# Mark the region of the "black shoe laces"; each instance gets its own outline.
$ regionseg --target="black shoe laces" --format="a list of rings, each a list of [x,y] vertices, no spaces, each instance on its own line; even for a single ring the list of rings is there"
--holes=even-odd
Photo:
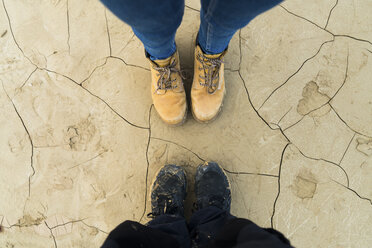
[[[157,204],[155,209],[153,209],[153,211],[147,215],[150,218],[154,218],[160,215],[167,214],[176,214],[180,212],[179,206],[177,204],[169,195],[159,195],[157,200]]]

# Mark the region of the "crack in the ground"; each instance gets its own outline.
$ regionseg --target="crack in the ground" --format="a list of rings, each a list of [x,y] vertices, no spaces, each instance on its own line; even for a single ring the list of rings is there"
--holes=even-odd
[[[372,42],[371,41],[359,38],[348,35],[342,34],[334,34],[334,37],[342,37],[351,39],[362,42],[367,43],[371,45],[372,45]]]
[[[346,82],[348,77],[349,65],[349,47],[348,50],[346,61],[346,65],[345,74],[343,82],[340,87],[339,87],[335,93],[327,102],[328,103],[330,103],[336,96],[343,87],[344,86]]]
[[[88,76],[88,77],[83,80],[79,83],[78,84],[83,87],[85,86],[83,84],[91,78],[91,77],[97,69],[102,67],[106,65],[109,57],[106,57],[104,62],[102,64],[95,67]]]
[[[144,216],[146,209],[147,187],[149,164],[148,151],[151,140],[151,138],[158,139],[160,138],[151,137],[151,124],[150,126],[151,113],[153,105],[151,105],[149,112],[149,127],[142,127],[131,123],[119,114],[106,102],[101,98],[93,94],[81,85],[85,80],[80,84],[69,77],[46,68],[39,68],[27,57],[19,45],[14,36],[9,16],[5,6],[4,0],[2,0],[3,4],[8,20],[11,33],[15,43],[24,56],[29,62],[37,67],[30,75],[29,77],[38,69],[40,69],[60,75],[70,80],[80,86],[93,96],[97,98],[107,105],[113,112],[124,120],[129,124],[135,127],[149,130],[149,137],[146,152],[147,165],[146,176],[146,183],[145,206],[144,213],[141,218],[141,221]],[[272,128],[267,122],[259,113],[258,111],[268,99],[268,97],[258,110],[254,107],[244,80],[240,72],[242,58],[241,47],[241,29],[239,32],[239,43],[240,53],[239,70],[233,70],[237,71],[241,79],[246,90],[247,96],[251,106],[262,121],[272,130],[280,130],[283,136],[289,141],[284,148],[282,154],[279,167],[279,175],[261,174],[264,176],[278,177],[278,193],[274,203],[273,213],[271,219],[271,226],[273,226],[273,220],[275,213],[275,208],[280,192],[280,176],[284,153],[290,143],[290,141],[284,133],[280,126],[276,124],[279,128]],[[294,15],[309,22],[323,30],[333,35],[333,37],[345,37],[372,44],[370,41],[357,38],[347,35],[335,35],[304,17],[299,16],[289,11],[282,6],[280,6],[289,13]],[[140,68],[149,71],[149,69],[139,66],[126,63],[122,58],[116,57],[111,55],[111,45],[110,36],[108,28],[106,12],[105,11],[106,25],[109,41],[110,55],[106,59],[105,64],[109,57],[121,60],[125,65]],[[307,59],[295,73],[298,73],[306,62],[314,57],[318,54],[325,43],[332,42],[334,41],[334,39],[325,42],[321,45],[317,53],[313,56]],[[12,100],[11,99],[13,106],[26,130],[33,149],[33,144],[30,136]],[[347,123],[340,117],[331,104],[329,104],[338,117],[354,132],[364,136],[369,137],[356,131],[349,127]],[[361,197],[358,193],[351,189],[347,186],[339,184],[352,191],[362,199],[371,201],[370,199]],[[174,142],[164,140],[164,141],[173,143],[186,149],[193,153],[200,159],[201,159],[197,154],[186,148]],[[225,170],[229,173],[236,174],[254,174],[256,173],[240,172],[232,172]],[[336,7],[338,0],[337,0],[335,6],[332,8],[328,17],[326,27],[327,27],[332,11]],[[90,77],[97,68],[104,65],[98,65],[92,72],[86,80]],[[51,231],[55,244],[55,248],[57,245],[53,233]],[[283,85],[279,86],[279,88],[283,86],[294,74],[292,74]],[[200,12],[199,11],[186,5],[187,8]],[[319,159],[336,165],[338,164],[329,161]],[[350,146],[350,142],[343,156],[344,156]],[[333,97],[336,95],[343,85],[342,85]],[[278,89],[277,87],[269,97]],[[301,153],[302,155],[306,156],[297,148]],[[45,223],[50,230],[51,230],[46,222]],[[281,119],[289,112],[288,111]],[[344,82],[345,84],[346,77]],[[345,173],[347,177],[346,171]]]
[[[109,56],[113,55],[112,54],[112,49],[111,40],[110,31],[108,26],[107,11],[105,7],[104,12],[106,25],[106,29],[108,38],[109,52]]]
[[[204,159],[199,155],[190,149],[184,146],[173,141],[160,138],[155,137],[151,137],[151,139],[158,140],[169,143],[173,144],[190,152],[196,156],[197,158],[203,162],[207,161]]]
[[[341,164],[352,142],[356,135],[356,133],[354,133],[348,144],[348,145],[343,154],[338,164],[339,164],[339,165],[342,169]],[[349,179],[348,182],[347,186],[349,187]]]
[[[284,130],[278,125],[280,124],[274,123],[269,123],[276,126],[278,128],[272,129],[275,130],[279,130],[284,138],[285,138],[287,142],[291,143],[290,139],[288,138],[284,132]]]
[[[45,68],[38,67],[39,70],[43,70],[48,72],[53,73],[57,75],[61,76],[73,82],[78,85],[79,85],[79,83],[70,77],[60,73],[53,70],[52,70]]]
[[[53,239],[54,243],[54,247],[57,248],[57,244],[56,239],[51,228],[49,227],[46,221],[44,221],[44,222],[46,226],[50,231],[50,233]]]
[[[316,160],[320,160],[331,164],[337,167],[342,170],[345,176],[347,182],[347,186],[343,185],[346,188],[354,192],[359,196],[361,196],[349,187],[349,177],[347,173],[344,168],[340,165],[342,158],[339,164],[320,158],[314,158],[306,155],[295,145],[291,141],[285,134],[284,131],[288,129],[283,130],[279,125],[280,124],[272,123],[272,124],[278,127],[273,129],[266,120],[260,115],[258,110],[254,106],[250,98],[249,92],[245,83],[245,81],[240,72],[240,66],[238,73],[241,79],[247,95],[248,100],[252,108],[256,113],[259,118],[272,130],[279,130],[284,137],[285,137],[288,142],[286,146],[285,146],[283,150],[279,167],[278,184],[278,193],[276,198],[274,202],[273,213],[271,219],[271,225],[273,228],[273,220],[275,213],[275,209],[276,205],[280,192],[280,176],[284,153],[289,144],[291,144],[296,147],[297,150],[305,157],[309,159]],[[346,60],[346,65],[344,81],[339,88],[331,98],[324,104],[316,109],[313,110],[306,114],[307,115],[313,112],[327,104],[330,105],[330,101],[335,97],[340,90],[345,84],[347,79],[348,74],[349,62],[349,50]],[[321,45],[317,53],[312,57],[315,57],[320,51],[322,47],[325,43],[331,42],[335,41],[334,40],[327,41]],[[287,115],[290,110],[288,110],[280,120],[280,121]],[[301,119],[291,126],[293,126],[303,119],[304,115]],[[343,158],[345,154],[350,145],[350,142],[343,156]],[[241,50],[241,40],[240,42],[240,52]],[[276,175],[271,175],[274,176]]]
[[[25,131],[26,131],[31,147],[30,166],[32,170],[32,172],[28,179],[28,195],[30,198],[31,194],[31,180],[32,178],[35,174],[35,169],[33,164],[34,148],[33,141],[32,139],[29,131],[25,124],[25,123],[13,101],[10,97],[5,89],[3,82],[2,85],[4,92],[8,98],[12,105],[15,111],[23,126]]]
[[[145,178],[145,192],[144,197],[144,209],[142,214],[139,220],[139,222],[141,222],[145,215],[147,208],[147,203],[148,185],[148,181],[149,169],[150,165],[149,158],[148,154],[151,140],[151,118],[152,110],[154,107],[153,103],[150,107],[149,111],[148,120],[148,127],[149,125],[148,132],[149,132],[147,145],[146,150],[146,154],[145,152],[146,158],[146,162],[147,164]]]
[[[274,221],[274,217],[276,209],[276,205],[279,197],[281,188],[280,187],[281,171],[283,162],[284,154],[287,148],[291,143],[287,143],[282,152],[281,157],[281,158],[279,166],[278,181],[278,192],[276,197],[274,201],[273,208],[273,212],[271,218],[271,228],[274,228],[273,221]]]
[[[83,85],[84,82],[88,81],[97,69],[102,67],[106,65],[109,58],[110,59],[116,59],[124,63],[126,66],[133,67],[141,69],[148,71],[150,71],[149,69],[144,67],[132,64],[127,63],[125,60],[119,57],[114,56],[110,55],[110,56],[103,58],[105,59],[103,63],[95,67],[88,76],[88,77],[83,80],[79,83],[76,84]]]
[[[336,0],[335,4],[334,5],[331,9],[328,16],[324,29],[326,30],[327,27],[329,23],[330,18],[334,9],[337,5],[338,4],[338,0]]]
[[[2,216],[2,218],[0,222],[0,232],[1,234],[4,230],[3,222],[4,218],[4,216]]]
[[[203,158],[195,152],[188,148],[184,146],[173,141],[152,136],[151,139],[155,140],[159,140],[168,143],[173,144],[179,147],[192,153],[196,157],[203,162],[207,161],[207,160]],[[274,175],[266,173],[245,172],[243,171],[231,171],[227,169],[224,168],[222,169],[228,173],[237,175],[241,174],[242,175],[251,175],[264,176],[273,177],[277,177],[277,175]]]
[[[14,224],[10,225],[8,221],[9,226],[4,226],[3,224],[3,220],[6,219],[4,215],[2,215],[2,218],[0,224],[0,229],[2,228],[11,229],[14,227],[22,228],[26,228],[40,225],[45,224],[46,226],[50,231],[52,235],[53,240],[56,242],[55,237],[53,233],[53,230],[59,227],[64,227],[69,224],[80,223],[90,228],[96,229],[96,230],[105,234],[109,234],[108,232],[101,229],[95,226],[87,224],[85,221],[85,220],[89,218],[85,218],[76,220],[72,220],[64,223],[53,226],[52,227],[47,224],[46,220],[40,223],[26,224],[27,225],[18,224]],[[55,242],[55,247],[56,247],[56,243]]]
[[[279,126],[280,123],[284,118],[292,109],[292,107],[290,107],[288,111],[280,118],[276,124],[277,125]]]
[[[250,104],[250,105],[255,112],[258,117],[263,121],[268,128],[274,131],[280,129],[281,132],[288,142],[289,140],[284,134],[279,125],[276,125],[279,127],[276,129],[271,127],[267,121],[260,115],[258,111],[254,106],[252,100],[251,100],[249,92],[244,79],[240,72],[241,70],[242,52],[241,40],[243,39],[241,36],[241,29],[239,32],[239,45],[240,57],[239,68],[237,72],[242,82],[244,88],[246,92],[248,101]]]
[[[93,228],[107,235],[108,233],[109,235],[109,233],[95,226],[90,225],[86,223],[82,220],[81,223],[82,223],[86,226],[92,228]]]
[[[332,35],[333,37],[334,35],[334,34],[322,27],[310,20],[306,18],[296,14],[293,12],[284,7],[285,6],[279,5],[282,9],[283,9],[288,13],[296,17],[304,20],[319,28],[320,29],[321,29],[326,32]]]
[[[130,125],[137,128],[144,129],[148,129],[148,127],[145,127],[137,125],[129,121],[121,115],[115,110],[105,101],[100,97],[94,94],[86,88],[81,85],[85,80],[87,80],[96,69],[102,66],[106,63],[108,58],[111,58],[118,59],[124,63],[125,65],[143,69],[147,71],[149,71],[149,69],[141,66],[130,64],[125,61],[121,58],[113,56],[109,55],[111,56],[106,57],[105,63],[97,66],[88,77],[87,79],[83,80],[83,82],[79,83],[70,77],[58,72],[51,70],[47,68],[42,68],[33,63],[30,58],[27,57],[15,38],[11,24],[9,15],[6,8],[4,0],[2,0],[4,10],[6,14],[10,30],[14,41],[19,50],[21,51],[23,55],[30,63],[36,67],[36,69],[45,70],[45,71],[59,75],[73,82],[89,93],[91,95],[98,99],[111,109],[115,114]],[[110,55],[111,53],[111,42],[110,44]]]
[[[357,192],[353,189],[349,188],[351,187],[346,187],[345,185],[341,184],[338,182],[334,180],[332,180],[332,181],[341,186],[352,192],[361,199],[364,200],[369,201],[369,202],[372,206],[372,199],[365,197],[362,196]]]
[[[99,157],[103,154],[109,151],[106,149],[105,150],[96,155],[89,159],[73,166],[69,167],[68,170],[78,167],[81,165],[82,165],[95,159],[98,157]]]
[[[37,67],[37,65],[33,63],[31,59],[27,56],[25,54],[23,50],[20,46],[15,38],[15,37],[12,26],[9,15],[7,9],[5,5],[5,1],[3,0],[2,1],[3,7],[6,14],[6,15],[8,22],[9,28],[13,39],[16,45],[26,59],[33,65]]]
[[[239,69],[238,73],[241,79],[241,80],[246,92],[248,100],[253,109],[256,113],[257,115],[266,125],[267,126],[272,130],[278,130],[273,128],[272,128],[264,118],[260,115],[258,111],[254,106],[251,100],[249,92],[245,83],[245,81],[242,76],[240,71]]]
[[[329,105],[333,111],[344,124],[352,131],[360,135],[368,138],[372,138],[372,136],[369,136],[360,132],[349,126],[349,124],[347,124],[347,123],[339,114],[332,105],[330,102]]]
[[[68,51],[70,55],[71,50],[70,41],[70,23],[69,8],[69,0],[67,0],[66,3],[66,11],[67,9],[66,13],[67,11],[66,16],[67,26],[67,30],[68,34],[67,39]]]
[[[355,135],[355,132],[354,135],[347,147],[342,157],[340,162],[338,163],[321,158],[317,158],[311,157],[307,155],[303,152],[294,144],[293,144],[285,134],[284,132],[298,123],[305,117],[305,114],[302,118],[290,126],[283,130],[282,129],[282,134],[286,137],[288,141],[292,143],[292,145],[296,147],[301,154],[305,157],[309,159],[315,160],[319,160],[330,163],[340,168],[343,172],[344,173],[347,180],[347,186],[349,186],[349,177],[347,173],[341,165],[341,162],[351,143]],[[309,114],[312,112],[317,110],[323,106],[330,103],[327,102],[320,107],[317,108],[313,110],[308,113]],[[277,126],[281,129],[279,125],[274,123],[271,123]]]
[[[346,67],[345,74],[343,82],[339,88],[338,88],[333,96],[328,99],[328,101],[324,103],[320,106],[316,108],[309,111],[302,116],[299,120],[282,130],[284,132],[296,125],[300,122],[307,116],[325,106],[329,104],[335,97],[341,89],[345,84],[348,77],[349,59],[349,49],[348,52],[346,60]],[[279,125],[278,125],[282,119],[286,116],[291,109],[292,107],[279,119],[278,123],[270,123],[279,127]],[[255,112],[258,114],[259,109]],[[244,79],[241,76],[242,80]],[[252,107],[254,108],[252,104],[251,102]],[[261,105],[260,109],[262,107]]]
[[[239,191],[240,194],[242,198],[244,198],[244,195],[238,183],[235,183],[234,180],[233,181],[232,179],[230,184],[234,183],[233,182],[236,184],[236,190]],[[248,208],[245,200],[243,199],[242,200],[241,202],[243,202],[244,208],[247,216],[249,216],[250,212],[250,208]]]
[[[132,30],[132,35],[131,36],[128,40],[126,44],[122,47],[118,53],[118,54],[122,54],[120,53],[123,52],[126,48],[135,38],[135,35]]]
[[[80,86],[90,94],[104,103],[118,116],[130,125],[141,129],[148,129],[148,127],[143,127],[130,122],[111,107],[108,103],[98,96],[94,94],[86,88],[81,85],[85,80],[79,84],[78,82],[74,80],[70,77],[58,72],[51,70],[47,68],[42,68],[33,63],[30,58],[27,57],[15,38],[11,24],[9,15],[6,8],[4,0],[2,0],[4,10],[6,14],[10,30],[14,41],[16,45],[26,59],[33,65],[38,69],[47,71],[61,76],[71,81]],[[104,64],[107,62],[107,58],[113,58],[118,59],[124,63],[125,65],[140,68],[148,71],[150,70],[141,66],[130,64],[125,61],[121,58],[113,56],[111,56],[111,43],[110,45],[110,56],[106,57],[105,63]],[[91,74],[99,67],[104,65],[99,65],[93,70]],[[91,76],[90,74],[86,80]]]
[[[109,56],[109,58],[112,58],[117,59],[121,61],[127,66],[135,67],[138,68],[146,70],[147,71],[151,71],[149,70],[151,69],[147,68],[137,65],[131,64],[126,62],[123,58],[115,56]]]
[[[0,36],[0,38],[2,38],[6,35],[8,31],[6,29]]]
[[[38,67],[34,67],[36,68],[33,70],[22,84],[21,86],[17,88],[20,92],[24,86],[35,72],[38,70]],[[18,93],[17,93],[12,97],[14,98]]]
[[[320,158],[315,158],[307,155],[302,151],[295,145],[292,143],[293,146],[299,151],[301,155],[308,159],[317,161],[321,161],[332,164],[333,165],[337,167],[342,170],[342,171],[345,176],[347,184],[347,187],[349,187],[349,177],[347,173],[344,168],[339,164],[341,163],[336,163],[332,161],[326,159]],[[345,154],[347,150],[348,149],[346,149]]]
[[[98,99],[102,102],[113,112],[120,118],[126,122],[128,124],[134,127],[141,129],[149,129],[149,127],[146,127],[140,126],[131,122],[117,112],[114,108],[110,106],[107,102],[97,95],[96,95],[86,88],[82,87],[86,91],[91,95]]]
[[[50,230],[52,230],[59,227],[66,226],[66,225],[75,223],[84,221],[86,218],[82,218],[84,219],[74,220],[73,220],[60,224],[58,224],[52,227],[49,227]]]
[[[245,172],[241,172],[231,171],[227,169],[223,168],[224,171],[230,174],[239,175],[248,175],[261,176],[272,177],[276,178],[279,176],[277,175],[269,174],[265,173],[261,173]]]
[[[266,102],[270,99],[272,95],[282,87],[294,76],[301,70],[306,63],[318,55],[324,45],[331,42],[334,42],[334,36],[332,40],[328,40],[322,43],[321,45],[315,54],[305,60],[297,70],[292,74],[281,84],[273,90],[263,102],[259,108],[258,107],[258,111],[263,107]]]
[[[74,80],[69,77],[54,71],[47,69],[43,68],[39,68],[39,69],[47,71],[54,74],[62,76],[71,81],[87,92],[92,96],[99,100],[103,103],[116,115],[121,119],[125,121],[128,124],[134,127],[141,129],[150,129],[147,127],[141,126],[133,123],[120,114],[103,99],[97,95],[96,95],[93,93],[88,89],[84,87]]]
[[[23,224],[17,224],[19,223],[14,224],[9,225],[11,224],[9,223],[7,219],[8,225],[10,226],[6,226],[2,225],[3,228],[10,229],[15,228],[13,227],[24,228],[38,226],[42,223]]]
[[[317,24],[306,18],[296,14],[290,11],[283,6],[282,5],[278,5],[282,8],[287,12],[292,15],[293,15],[310,23],[321,29],[330,34],[335,38],[336,37],[343,37],[353,39],[359,41],[368,43],[372,45],[372,42],[368,40],[363,39],[351,36],[352,35],[339,34],[335,34],[325,28],[322,27]],[[333,11],[333,9],[330,10]]]
[[[327,102],[324,103],[318,107],[311,110],[304,114],[300,119],[283,130],[284,132],[293,127],[303,120],[305,117],[318,110],[325,106],[330,104],[330,103],[336,96],[341,89],[345,84],[348,77],[349,59],[349,49],[348,52],[346,60],[346,67],[344,79],[341,85],[336,91],[333,95],[333,96],[329,98]],[[278,123],[279,125],[279,122]]]
[[[198,12],[200,12],[200,10],[193,8],[187,5],[185,5],[185,7],[191,10]]]
[[[311,111],[307,113],[298,120],[284,129],[283,128],[283,132],[284,132],[293,127],[303,120],[305,117],[306,116],[307,116],[313,112],[321,108],[322,107],[324,106],[322,104],[321,106],[315,109],[314,109]]]

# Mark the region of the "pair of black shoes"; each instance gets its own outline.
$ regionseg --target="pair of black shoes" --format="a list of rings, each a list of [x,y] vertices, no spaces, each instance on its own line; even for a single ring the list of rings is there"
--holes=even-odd
[[[154,217],[165,214],[184,216],[184,201],[186,197],[187,181],[184,170],[179,166],[171,164],[163,167],[157,175],[154,183],[152,187],[151,198],[152,211],[151,216]],[[231,194],[229,181],[225,174],[218,164],[213,162],[206,162],[198,166],[196,173],[195,180],[196,206],[197,210],[212,206],[228,211],[230,210],[231,200]]]

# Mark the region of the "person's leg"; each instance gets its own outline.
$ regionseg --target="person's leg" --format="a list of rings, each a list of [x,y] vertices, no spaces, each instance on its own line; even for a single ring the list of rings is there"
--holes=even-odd
[[[145,48],[145,53],[150,62],[151,80],[151,94],[154,106],[159,115],[164,122],[170,125],[181,125],[185,120],[187,116],[187,108],[186,97],[181,74],[179,56],[176,48],[175,39],[176,31],[180,24],[184,13],[184,0],[163,0],[159,1],[137,0],[101,0],[111,11],[123,21],[130,25],[136,35],[142,42]]]
[[[224,57],[227,51],[228,45],[232,37],[237,30],[243,27],[259,14],[267,10],[281,2],[281,0],[201,0],[201,6],[200,17],[201,21],[196,43],[194,63],[194,77],[191,91],[192,111],[194,117],[197,121],[205,123],[212,121],[217,117],[222,108],[224,97],[226,93],[224,74]]]
[[[124,222],[112,231],[109,235],[103,246],[104,248],[113,247],[177,247],[188,248],[191,244],[188,228],[184,216],[184,202],[186,195],[187,182],[185,172],[181,167],[174,165],[165,165],[158,173],[152,186],[151,195],[151,213],[147,215],[153,218],[146,226],[142,225],[137,222],[129,221]]]
[[[185,171],[180,166],[170,164],[164,166],[158,173],[152,187],[151,196],[151,207],[152,211],[148,216],[155,218],[147,224],[150,227],[167,233],[178,241],[181,247],[189,247],[191,243],[187,226],[184,216],[184,201],[186,196],[187,182]]]
[[[152,228],[163,232],[168,234],[169,235],[173,238],[177,240],[179,244],[181,244],[180,248],[181,247],[185,248],[190,247],[191,243],[191,240],[190,240],[188,227],[185,219],[183,216],[171,215],[170,215],[164,214],[166,215],[161,215],[156,218],[148,223],[147,226]]]
[[[232,218],[225,223],[219,231],[213,240],[209,243],[208,247],[212,248],[235,247],[245,247],[268,248],[288,248],[292,247],[288,239],[281,233],[273,229],[269,228],[261,228],[251,221],[246,219],[238,218]]]
[[[130,221],[125,221],[118,226],[112,231],[110,233],[105,241],[101,247],[104,248],[122,248],[127,247],[132,248],[136,247],[141,248],[139,247],[145,248],[162,247],[166,248],[181,247],[178,240],[174,236],[167,233],[161,230],[140,224],[141,223]],[[182,226],[181,222],[179,226],[183,227]]]
[[[205,245],[209,243],[214,239],[225,224],[228,221],[235,218],[235,217],[231,215],[228,211],[218,208],[214,206],[210,206],[199,210],[194,213],[191,218],[189,222],[190,235],[193,243],[201,246]]]
[[[192,216],[189,223],[190,236],[192,240],[193,244],[203,247],[216,237],[216,235],[226,222],[231,219],[235,218],[229,214],[231,199],[230,184],[226,175],[218,164],[213,162],[206,162],[198,166],[195,177],[195,183],[196,205],[197,211]]]
[[[249,220],[237,218],[230,214],[231,195],[230,188],[230,184],[226,175],[217,163],[207,162],[198,167],[196,174],[195,181],[196,204],[198,211],[193,214],[189,223],[190,234],[193,244],[199,247],[259,247],[286,248],[290,247],[289,241],[279,232],[273,229],[265,229],[261,228]]]
[[[214,247],[218,248],[223,247],[255,247],[259,248],[263,247],[274,248],[291,248],[289,240],[281,233],[271,228],[261,228],[251,221],[247,219],[238,218],[230,214],[228,211],[220,209],[216,207],[210,206],[194,213],[190,220],[189,227],[191,231],[191,237],[193,242],[201,247]]]
[[[163,59],[170,57],[176,51],[175,40],[175,33],[181,22],[184,11],[184,0],[163,0],[159,1],[137,0],[101,0],[103,4],[115,14],[119,18],[131,26],[134,32],[144,45],[145,49],[150,55],[152,60]]]
[[[281,0],[231,0],[227,1],[219,0],[201,0],[201,4],[200,19],[201,21],[198,36],[198,42],[204,53],[209,54],[218,54],[223,52],[227,48],[230,41],[235,32],[245,26],[254,18],[258,15],[266,11],[283,1]]]

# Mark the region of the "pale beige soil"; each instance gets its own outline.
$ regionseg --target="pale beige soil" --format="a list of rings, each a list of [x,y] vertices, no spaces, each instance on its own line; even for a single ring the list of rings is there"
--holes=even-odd
[[[215,121],[206,125],[197,123],[190,114],[182,127],[169,127],[161,121],[151,104],[148,63],[145,59],[142,46],[130,29],[95,0],[2,0],[0,6],[0,221],[3,227],[0,236],[0,247],[99,247],[109,231],[126,219],[147,222],[146,214],[150,211],[148,199],[150,185],[156,172],[165,162],[185,166],[191,184],[196,166],[206,160],[214,160],[224,167],[232,185],[232,213],[240,217],[248,218],[265,227],[273,227],[284,233],[296,247],[370,247],[372,240],[372,36],[372,2],[363,0],[320,0],[312,1],[290,0],[258,17],[233,37],[226,60],[225,73],[227,92],[222,112]],[[188,0],[185,15],[177,35],[182,67],[186,71],[188,88],[191,80],[194,45],[199,19],[198,0]]]

